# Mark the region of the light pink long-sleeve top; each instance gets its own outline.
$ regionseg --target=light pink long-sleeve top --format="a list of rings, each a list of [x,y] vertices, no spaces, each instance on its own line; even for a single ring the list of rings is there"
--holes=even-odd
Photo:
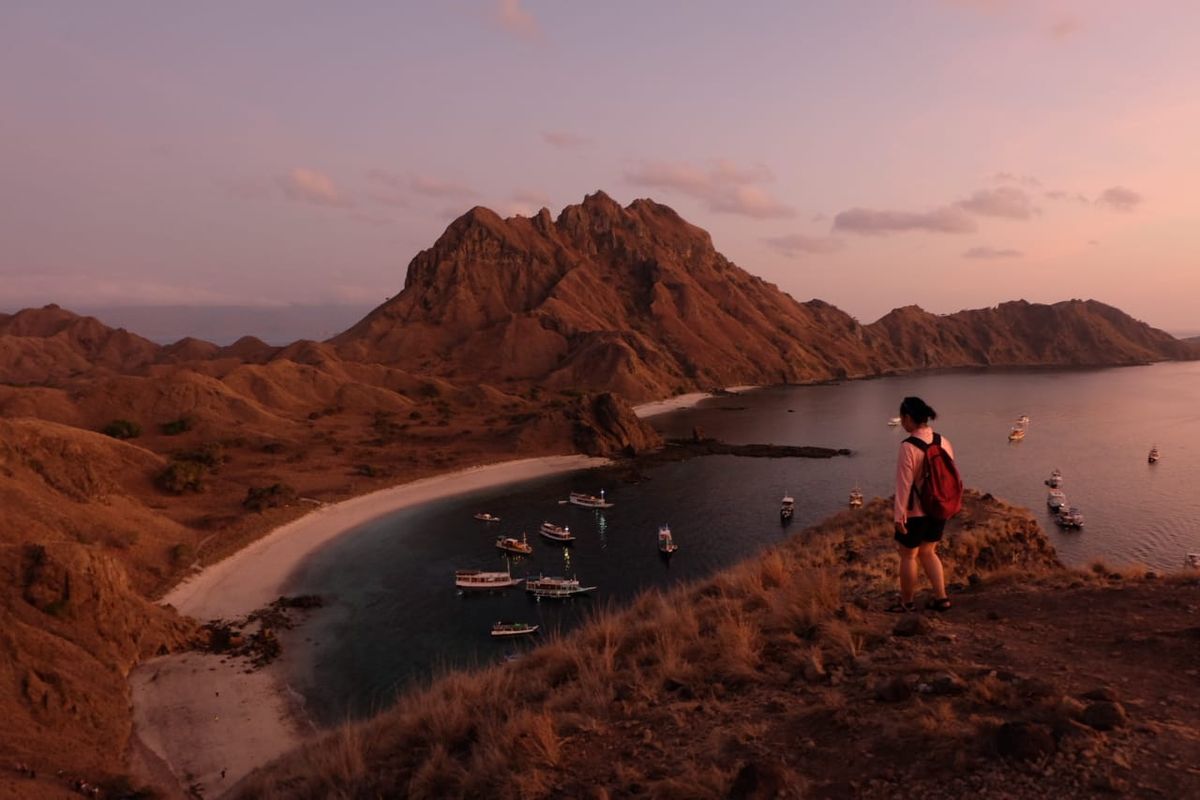
[[[894,508],[894,521],[899,522],[906,522],[908,517],[924,516],[919,497],[914,494],[912,498],[912,506],[909,508],[909,500],[915,478],[919,474],[924,462],[924,453],[918,447],[906,441],[900,445],[897,463]],[[909,434],[929,444],[933,441],[934,431],[927,424]],[[941,444],[944,450],[954,459],[954,453],[951,444],[946,437],[942,435]]]

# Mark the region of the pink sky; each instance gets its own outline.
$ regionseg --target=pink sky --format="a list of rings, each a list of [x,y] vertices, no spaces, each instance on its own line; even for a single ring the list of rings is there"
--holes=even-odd
[[[377,303],[400,289],[409,258],[434,241],[451,218],[477,203],[507,214],[559,208],[600,187],[622,202],[652,196],[709,230],[722,253],[802,300],[819,296],[868,322],[895,306],[916,303],[939,313],[1015,299],[1097,298],[1167,330],[1200,329],[1200,203],[1192,190],[1200,177],[1199,4],[996,0],[934,0],[809,3],[467,1],[430,4],[285,2],[242,4],[70,3],[6,2],[0,20],[0,311],[54,301],[65,305]]]

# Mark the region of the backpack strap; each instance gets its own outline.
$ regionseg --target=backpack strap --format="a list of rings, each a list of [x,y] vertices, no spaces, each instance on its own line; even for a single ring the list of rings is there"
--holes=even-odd
[[[913,445],[923,452],[927,450],[931,443],[927,443],[915,436],[911,436],[902,441]],[[938,434],[934,434],[935,438],[933,443],[940,443],[940,437]]]
[[[914,446],[924,454],[930,445],[917,437],[911,436],[902,441]],[[908,510],[914,509],[917,489],[917,475],[914,474],[907,505]]]

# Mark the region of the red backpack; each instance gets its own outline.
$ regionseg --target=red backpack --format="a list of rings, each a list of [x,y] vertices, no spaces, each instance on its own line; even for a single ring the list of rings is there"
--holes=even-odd
[[[942,447],[940,434],[935,433],[930,444],[916,437],[909,437],[905,441],[919,448],[925,455],[920,482],[914,481],[912,493],[919,497],[922,508],[929,518],[939,520],[948,520],[962,508],[963,484],[954,460]]]

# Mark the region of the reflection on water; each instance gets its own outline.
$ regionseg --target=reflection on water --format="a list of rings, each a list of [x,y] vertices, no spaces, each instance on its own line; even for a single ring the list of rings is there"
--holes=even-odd
[[[1114,563],[1140,562],[1156,568],[1178,568],[1186,551],[1200,551],[1200,493],[1194,490],[1200,470],[1200,363],[1088,371],[929,375],[846,383],[842,385],[767,389],[742,396],[733,404],[723,397],[653,421],[669,436],[689,436],[694,426],[725,441],[850,447],[854,456],[829,460],[710,457],[653,468],[642,484],[607,483],[614,507],[603,512],[559,504],[571,490],[587,491],[599,481],[595,473],[560,476],[449,500],[377,521],[333,542],[306,562],[293,578],[288,592],[318,592],[334,601],[310,623],[311,672],[296,677],[318,718],[330,722],[385,706],[398,688],[443,668],[494,661],[580,623],[596,608],[625,601],[644,589],[709,575],[791,534],[778,523],[779,498],[788,493],[797,499],[793,533],[845,507],[848,490],[859,485],[867,498],[890,495],[900,430],[886,425],[904,395],[919,394],[939,411],[938,429],[952,440],[967,484],[1031,509],[1066,562],[1082,565],[1100,556]],[[595,594],[564,601],[535,602],[521,589],[457,597],[452,583],[455,568],[504,569],[506,561],[493,544],[498,534],[519,536],[552,518],[579,537],[571,548],[535,537],[533,555],[511,560],[513,575],[565,575],[599,587]],[[1063,491],[1088,519],[1082,532],[1063,532],[1050,523],[1044,480],[1056,466],[1064,472]],[[489,627],[500,619],[540,624],[542,632],[526,641],[492,640]],[[681,550],[669,559],[657,551],[657,526],[668,523]],[[1008,430],[1021,413],[1032,417],[1024,442],[1009,444]],[[490,527],[471,518],[484,506],[504,520]],[[1163,459],[1149,466],[1145,455],[1156,442]]]

